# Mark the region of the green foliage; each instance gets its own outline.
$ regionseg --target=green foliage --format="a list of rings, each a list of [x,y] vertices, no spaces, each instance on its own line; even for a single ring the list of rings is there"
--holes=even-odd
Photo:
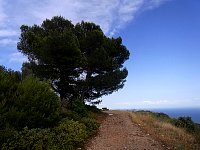
[[[24,121],[25,121],[24,125],[28,126],[30,128],[43,127],[47,127],[55,125],[56,121],[57,123],[59,119],[58,117],[60,112],[60,106],[58,97],[56,96],[54,92],[50,90],[50,85],[46,82],[42,82],[32,77],[28,77],[20,83],[18,87],[19,97],[19,103],[18,101],[17,107],[21,112],[25,112]]]
[[[2,150],[11,150],[15,149],[26,150],[28,149],[33,150],[52,150],[65,149],[69,150],[82,145],[87,135],[86,134],[86,129],[85,125],[75,121],[73,121],[65,120],[61,122],[59,126],[52,129],[46,128],[47,129],[42,129],[38,128],[29,130],[27,127],[25,128],[21,131],[12,135],[14,136],[2,145]]]
[[[67,118],[67,119],[76,121],[81,120],[81,116],[77,113],[73,111],[69,110],[65,110],[67,111],[61,112],[60,116],[62,117],[60,118]]]
[[[196,140],[200,147],[200,124],[195,124],[195,130],[194,135],[196,136]]]
[[[87,117],[88,116],[88,112],[84,102],[81,101],[77,99],[73,99],[72,102],[72,106],[71,110],[76,113],[80,115],[82,117]]]
[[[56,142],[58,146],[58,149],[67,149],[71,148],[69,146],[75,147],[79,146],[83,146],[82,145],[84,141],[87,136],[86,128],[84,124],[80,123],[77,121],[72,121],[74,120],[68,121],[70,120],[64,120],[58,127],[54,128],[53,132],[55,133],[56,137]]]
[[[56,94],[52,91],[49,83],[35,78],[29,74],[25,75],[21,80],[22,75],[17,72],[0,67],[0,136],[0,149],[7,150],[19,149],[22,150],[30,149],[37,150],[41,150],[46,149],[46,150],[69,149],[69,150],[83,145],[85,139],[91,135],[95,133],[99,125],[88,110],[88,107],[85,106],[85,103],[77,99],[73,99],[71,106],[71,110],[67,110],[64,114],[60,114],[60,103],[59,99]],[[60,121],[62,117],[66,118]]]
[[[101,113],[101,111],[98,107],[97,109],[97,106],[93,105],[88,105],[84,106],[86,107],[88,111],[95,113]]]
[[[90,102],[104,95],[110,94],[119,89],[123,88],[128,72],[123,66],[123,64],[129,57],[129,52],[126,47],[122,43],[122,38],[112,38],[106,37],[100,27],[92,23],[82,22],[74,25],[69,21],[62,17],[53,17],[51,20],[47,19],[43,22],[41,26],[36,25],[32,26],[21,25],[21,34],[20,41],[18,44],[19,51],[28,56],[30,63],[24,65],[24,74],[25,76],[31,72],[38,77],[51,80],[52,87],[55,92],[59,93],[61,100],[68,100],[70,105],[74,97],[81,100]]]
[[[82,122],[86,127],[87,136],[88,134],[89,136],[95,133],[96,133],[96,131],[99,127],[99,123],[97,123],[97,121],[93,118],[84,117],[80,120],[81,124]]]
[[[176,121],[175,119],[175,124],[174,122],[175,126],[179,127],[184,128],[189,132],[194,132],[195,130],[195,124],[192,120],[191,117],[179,117]]]
[[[164,122],[170,122],[168,123],[172,122],[172,120],[167,114],[163,113],[154,113],[154,117],[155,117],[161,121]]]
[[[6,126],[10,126],[14,127],[18,129],[22,129],[23,127],[28,126],[29,128],[46,127],[54,126],[59,120],[60,106],[58,97],[55,94],[50,88],[49,84],[46,82],[42,82],[35,78],[31,76],[21,81],[16,78],[16,74],[4,71],[0,73],[0,100],[0,128],[2,129],[6,127]]]
[[[21,73],[10,70],[7,70],[5,67],[1,66],[0,67],[0,114],[4,106],[12,104],[12,101],[14,101],[15,97],[18,84],[21,80],[20,78],[20,74]]]
[[[29,62],[30,60],[30,65],[28,65],[36,76],[41,78],[52,79],[52,86],[56,92],[60,93],[61,99],[66,98],[71,98],[74,88],[72,84],[74,83],[74,79],[78,77],[78,72],[74,69],[78,68],[81,61],[81,52],[79,48],[79,44],[77,38],[73,32],[73,25],[70,21],[66,20],[62,17],[54,17],[50,20],[44,20],[41,26],[33,25],[35,26],[30,27],[23,25],[21,27],[21,34],[20,41],[17,46],[20,52],[28,56]]]
[[[22,150],[31,149],[41,149],[46,146],[46,143],[49,147],[50,140],[52,137],[52,135],[50,135],[50,129],[34,129],[28,130],[27,126],[26,128],[25,128],[21,131],[14,134],[12,138],[10,138],[7,142],[3,144],[2,149],[3,150],[9,150],[18,149]]]
[[[18,134],[18,133],[15,129],[10,127],[11,128],[6,127],[5,129],[0,129],[0,148],[1,150],[1,146],[8,141],[8,139],[14,138],[13,137],[13,136]]]

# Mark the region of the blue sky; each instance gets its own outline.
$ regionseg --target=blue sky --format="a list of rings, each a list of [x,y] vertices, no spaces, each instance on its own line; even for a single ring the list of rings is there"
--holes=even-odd
[[[50,18],[56,15],[61,15],[75,23],[82,20],[94,22],[100,24],[106,35],[116,37],[121,36],[124,44],[129,49],[131,54],[130,58],[125,65],[129,71],[129,75],[124,88],[113,94],[102,98],[104,102],[98,107],[121,108],[163,108],[186,107],[196,107],[200,108],[200,29],[200,0],[108,0],[84,0],[45,0],[41,1],[37,0],[33,0],[29,1],[25,0],[0,0],[0,64],[15,70],[20,70],[22,62],[27,60],[16,50],[16,45],[20,32],[19,28],[23,24],[31,25],[35,24],[39,24],[46,18]]]

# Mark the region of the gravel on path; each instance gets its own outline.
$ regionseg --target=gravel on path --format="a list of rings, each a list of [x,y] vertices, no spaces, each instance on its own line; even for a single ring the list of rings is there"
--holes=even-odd
[[[99,129],[97,136],[93,137],[86,145],[86,150],[162,150],[164,149],[161,144],[153,139],[147,134],[143,133],[140,127],[132,122],[128,112],[124,111],[108,111],[105,113],[109,113],[108,117],[104,120]]]

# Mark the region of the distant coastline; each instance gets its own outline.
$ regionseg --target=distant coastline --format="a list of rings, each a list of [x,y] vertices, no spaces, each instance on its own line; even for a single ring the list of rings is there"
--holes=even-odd
[[[121,110],[129,110],[133,111],[142,110],[148,110],[154,112],[158,112],[167,114],[168,116],[172,118],[185,117],[191,117],[194,122],[200,124],[200,108],[150,108],[144,109],[140,108],[142,109],[118,109]]]
[[[151,111],[157,112],[161,112],[166,114],[173,118],[184,117],[188,116],[191,117],[194,122],[200,124],[200,108],[161,108],[163,109],[159,108],[161,109],[157,108],[159,109],[148,109]]]

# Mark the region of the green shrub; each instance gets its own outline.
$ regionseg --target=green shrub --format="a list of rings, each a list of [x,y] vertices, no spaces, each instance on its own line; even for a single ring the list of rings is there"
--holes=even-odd
[[[155,118],[162,122],[166,122],[171,123],[172,121],[172,120],[168,115],[164,113],[162,113],[158,112],[160,113],[154,112],[152,113],[154,117],[157,117]]]
[[[95,113],[101,113],[102,111],[101,110],[96,107],[98,106],[92,105],[86,105],[87,110]]]
[[[14,109],[13,105],[16,99],[16,95],[19,82],[20,82],[17,78],[15,73],[10,71],[10,72],[8,71],[4,68],[0,66],[0,129],[1,131],[3,127],[5,128],[9,123],[7,121],[7,114],[12,111],[13,113],[15,108]],[[12,118],[13,118],[17,115],[13,115]]]
[[[20,93],[18,107],[25,112],[26,112],[26,114],[25,118],[26,124],[29,128],[46,127],[52,126],[56,124],[59,120],[60,106],[59,99],[54,92],[50,89],[50,85],[46,82],[42,82],[32,77],[27,77],[20,85],[19,83],[18,92]]]
[[[82,116],[76,112],[75,112],[71,110],[67,110],[66,112],[63,112],[59,115],[61,115],[61,118],[67,118],[68,120],[72,120],[77,121],[81,120]]]
[[[176,120],[175,121],[175,126],[179,127],[184,128],[189,132],[194,132],[195,130],[195,124],[192,120],[191,117],[180,117]]]
[[[72,104],[71,110],[67,110],[60,114],[60,101],[56,94],[52,91],[48,82],[41,81],[38,79],[31,76],[26,77],[25,79],[21,80],[19,72],[8,71],[0,66],[0,149],[6,150],[10,150],[17,149],[24,150],[28,149],[33,150],[50,150],[65,149],[70,150],[82,145],[85,139],[94,133],[99,126],[99,125],[93,117],[92,113],[88,111],[88,109],[83,102],[77,99],[73,99]],[[96,111],[96,108],[91,107],[92,109]],[[59,122],[62,118],[66,118]]]
[[[78,114],[82,117],[87,117],[88,115],[88,113],[85,103],[78,99],[73,99],[72,102],[72,111],[77,113]]]
[[[35,150],[50,149],[53,144],[52,142],[52,138],[53,136],[49,129],[34,129],[28,130],[27,126],[26,128],[16,134],[5,143],[3,144],[2,149],[3,150],[12,150],[16,149],[25,150],[29,149],[30,150]]]
[[[5,144],[8,140],[9,139],[13,138],[13,135],[14,137],[17,133],[18,135],[18,133],[15,129],[6,127],[5,129],[0,130],[0,148],[1,150],[1,146],[2,146],[4,142]]]
[[[44,129],[40,129],[40,128],[28,130],[27,126],[26,128],[25,128],[21,131],[17,133],[5,143],[3,144],[2,149],[3,150],[12,150],[16,149],[25,150],[29,149],[30,150],[60,150],[62,149],[71,150],[77,147],[82,145],[86,137],[86,126],[81,123],[74,121],[67,120],[63,120],[58,127],[57,127],[50,129],[48,128]]]
[[[89,135],[89,136],[95,133],[96,131],[99,127],[99,123],[97,123],[97,121],[95,119],[91,118],[84,117],[79,121],[82,123],[86,126],[87,135]]]
[[[4,95],[3,94],[4,100],[1,105],[0,116],[0,122],[1,120],[0,127],[5,129],[5,125],[8,124],[18,129],[19,130],[26,126],[28,126],[28,128],[36,128],[41,127],[41,128],[54,126],[60,120],[59,116],[60,110],[60,106],[59,99],[55,94],[50,88],[49,84],[46,82],[42,82],[37,79],[33,77],[29,77],[17,84],[17,89],[13,92],[9,92],[6,96]],[[4,81],[8,81],[6,77]]]
[[[4,68],[0,66],[0,114],[4,113],[2,112],[6,112],[8,111],[4,109],[4,108],[12,105],[14,100],[15,100],[15,97],[18,84],[21,81],[18,78],[18,73],[12,72],[11,71],[9,72]]]
[[[56,137],[55,141],[57,144],[57,148],[60,149],[70,149],[74,147],[81,146],[82,146],[83,143],[86,137],[87,137],[86,128],[84,124],[77,122],[79,121],[68,120],[64,120],[58,127],[54,128],[53,132],[55,133],[55,137]]]

